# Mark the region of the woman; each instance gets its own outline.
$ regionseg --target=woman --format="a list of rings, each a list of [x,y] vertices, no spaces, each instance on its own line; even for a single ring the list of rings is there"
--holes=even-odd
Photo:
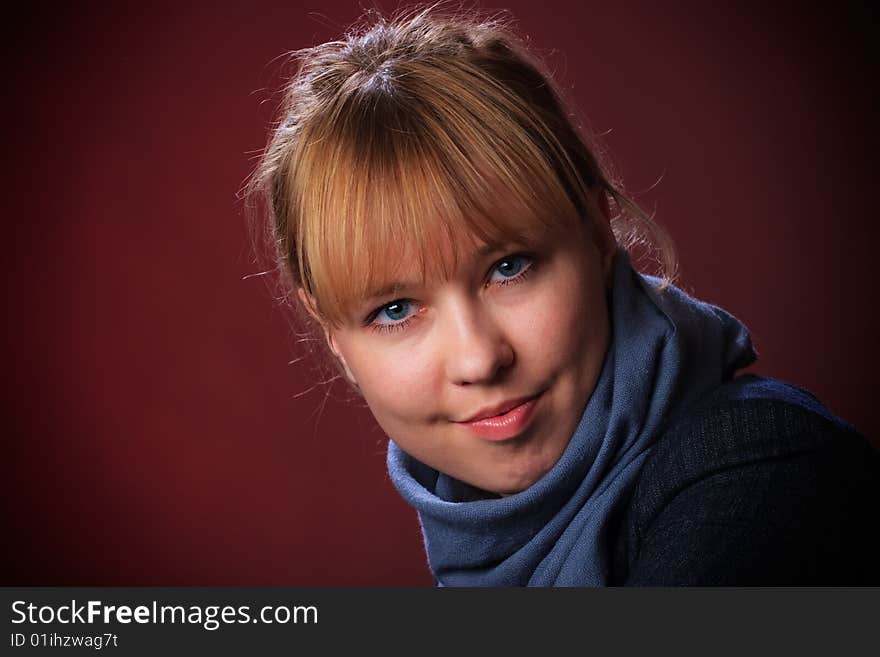
[[[389,439],[388,468],[396,488],[418,511],[432,572],[438,585],[529,585],[875,583],[877,454],[865,440],[808,394],[787,384],[735,372],[756,360],[747,329],[730,314],[689,297],[670,284],[675,259],[667,236],[612,181],[568,117],[556,89],[515,36],[498,22],[429,9],[381,19],[335,42],[300,52],[301,67],[289,86],[284,112],[250,188],[268,199],[271,235],[286,286],[321,333],[339,371],[363,397]],[[664,278],[641,276],[630,263],[629,247],[646,239],[659,251]]]

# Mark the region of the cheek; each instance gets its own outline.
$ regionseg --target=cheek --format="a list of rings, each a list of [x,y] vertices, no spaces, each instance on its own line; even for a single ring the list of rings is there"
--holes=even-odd
[[[436,389],[436,373],[432,371],[430,360],[410,349],[401,354],[395,349],[379,350],[373,348],[348,355],[347,361],[356,378],[361,393],[377,420],[388,431],[393,424],[415,420],[431,412],[440,392]]]
[[[571,364],[574,359],[581,363],[585,352],[602,351],[601,347],[607,328],[607,312],[604,287],[591,277],[575,270],[553,280],[555,285],[550,286],[538,297],[524,316],[529,318],[527,322],[519,321],[521,328],[518,332],[523,352],[531,354],[533,360],[550,365]]]

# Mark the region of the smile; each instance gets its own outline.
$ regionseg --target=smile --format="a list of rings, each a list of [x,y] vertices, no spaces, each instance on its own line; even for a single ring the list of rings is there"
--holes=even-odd
[[[511,439],[523,433],[530,424],[536,404],[542,393],[533,397],[513,403],[518,404],[512,407],[508,406],[507,410],[489,416],[484,412],[477,414],[478,419],[458,423],[465,427],[480,438],[492,441],[502,441]]]

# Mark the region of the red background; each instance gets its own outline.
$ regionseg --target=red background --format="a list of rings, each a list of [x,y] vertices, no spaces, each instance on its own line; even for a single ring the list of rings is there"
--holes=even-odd
[[[255,272],[239,192],[265,139],[273,108],[267,88],[277,83],[275,58],[289,50],[335,38],[360,12],[359,2],[135,3],[71,3],[74,8],[38,6],[4,18],[4,172],[6,216],[4,382],[4,584],[123,585],[402,585],[430,583],[415,514],[400,500],[385,475],[383,436],[366,409],[350,404],[340,386],[294,397],[312,386],[312,370],[301,360],[287,322]],[[801,384],[873,439],[880,425],[869,398],[876,367],[873,266],[878,238],[867,162],[877,152],[868,74],[868,16],[800,8],[790,13],[758,2],[720,8],[711,3],[594,3],[547,2],[508,1],[522,29],[543,52],[594,129],[602,134],[630,188],[672,233],[679,249],[685,288],[732,311],[750,327],[761,356],[756,371]]]

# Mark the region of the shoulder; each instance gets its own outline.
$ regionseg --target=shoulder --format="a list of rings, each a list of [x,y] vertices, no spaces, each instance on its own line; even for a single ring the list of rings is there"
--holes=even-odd
[[[768,378],[746,375],[718,387],[669,423],[647,459],[642,470],[642,484],[663,481],[667,489],[708,473],[757,462],[826,450],[869,454],[874,451],[867,442],[856,430],[834,415],[811,394],[795,386]]]
[[[749,375],[733,380],[711,392],[670,424],[646,459],[626,515],[626,569],[629,584],[838,584],[859,583],[876,577],[874,550],[880,549],[877,536],[878,505],[877,482],[880,471],[880,455],[859,433],[834,415],[808,392],[778,381]]]

